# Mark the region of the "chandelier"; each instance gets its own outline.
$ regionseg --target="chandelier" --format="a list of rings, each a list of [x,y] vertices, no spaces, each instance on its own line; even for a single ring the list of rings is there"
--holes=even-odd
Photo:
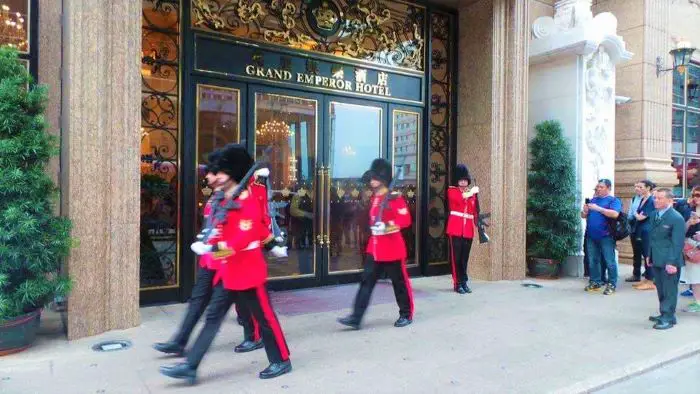
[[[25,27],[25,20],[20,12],[12,13],[9,6],[4,4],[1,6],[0,17],[0,44],[9,46],[25,52],[28,50],[27,33]]]
[[[284,122],[273,120],[264,122],[261,127],[256,130],[256,140],[258,144],[263,145],[271,144],[281,140],[286,140],[293,134],[288,125]]]

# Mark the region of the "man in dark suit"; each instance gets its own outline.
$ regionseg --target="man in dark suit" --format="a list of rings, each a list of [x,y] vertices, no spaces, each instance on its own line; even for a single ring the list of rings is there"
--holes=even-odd
[[[660,316],[650,316],[649,320],[655,323],[653,328],[661,330],[672,328],[676,323],[675,313],[678,295],[678,287],[681,268],[684,264],[683,249],[685,238],[685,222],[682,215],[673,208],[673,192],[667,188],[660,188],[654,194],[654,204],[657,210],[653,217],[650,233],[650,262],[660,304]]]

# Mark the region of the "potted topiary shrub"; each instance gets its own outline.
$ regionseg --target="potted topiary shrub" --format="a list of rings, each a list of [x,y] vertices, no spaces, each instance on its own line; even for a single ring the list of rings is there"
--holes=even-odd
[[[3,46],[0,50],[0,355],[17,352],[28,348],[33,342],[39,323],[41,308],[58,296],[64,296],[69,292],[71,281],[60,273],[61,260],[69,253],[71,244],[69,220],[55,215],[54,206],[57,189],[45,170],[51,157],[58,154],[57,138],[47,133],[47,125],[43,116],[47,95],[45,87],[33,86],[31,77],[19,60],[15,50]]]
[[[576,251],[580,241],[580,223],[579,210],[576,205],[576,184],[573,153],[568,142],[563,135],[560,123],[556,121],[545,121],[536,126],[536,135],[530,143],[531,161],[528,176],[527,219],[527,236],[528,276],[558,278],[563,260]]]

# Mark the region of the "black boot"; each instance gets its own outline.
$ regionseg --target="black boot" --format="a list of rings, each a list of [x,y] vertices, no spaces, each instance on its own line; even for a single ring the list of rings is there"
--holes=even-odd
[[[255,341],[250,340],[246,340],[234,348],[235,353],[243,353],[253,351],[259,349],[263,347],[263,343],[261,340]]]
[[[352,316],[348,316],[346,317],[337,319],[337,321],[341,324],[352,328],[356,330],[359,330],[360,326],[360,324],[359,320],[358,320]]]
[[[184,347],[174,342],[170,341],[169,342],[155,343],[153,346],[154,349],[160,352],[167,354],[173,354],[177,356],[182,356],[184,353]]]
[[[292,365],[290,360],[277,363],[272,363],[264,370],[259,373],[260,379],[269,379],[274,378],[289,372],[292,370]]]
[[[460,294],[465,294],[466,292],[462,285],[461,284],[456,286],[455,285],[454,291]]]
[[[196,369],[192,367],[186,363],[180,363],[175,365],[165,366],[161,366],[160,371],[163,375],[174,378],[187,380],[188,384],[194,384],[196,381]]]
[[[464,283],[463,283],[462,287],[465,293],[472,293],[472,291],[469,287],[466,282]]]
[[[400,317],[394,324],[395,327],[404,327],[411,324],[413,320],[406,317]]]

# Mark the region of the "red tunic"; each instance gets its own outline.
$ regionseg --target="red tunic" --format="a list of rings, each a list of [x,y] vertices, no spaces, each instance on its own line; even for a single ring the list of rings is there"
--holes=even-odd
[[[365,252],[371,255],[377,263],[386,262],[405,261],[407,257],[406,246],[400,230],[411,226],[412,222],[411,216],[406,203],[403,197],[399,196],[389,201],[384,211],[382,220],[385,224],[387,228],[386,233],[381,235],[371,235]],[[378,195],[374,194],[371,199],[371,206],[369,212],[370,226],[375,224],[381,203],[384,199],[386,195]]]
[[[446,235],[472,239],[475,233],[475,223],[474,219],[476,215],[476,196],[473,195],[465,199],[461,191],[458,187],[450,186],[447,192],[448,205],[449,213],[447,222]]]
[[[274,238],[271,232],[271,219],[269,213],[267,190],[266,185],[255,182],[250,182],[248,189],[259,205],[260,213],[262,221],[261,232],[261,239],[265,244]]]
[[[213,261],[218,264],[218,269],[213,281],[215,285],[222,280],[224,288],[231,290],[245,290],[257,287],[265,283],[267,278],[267,266],[261,248],[262,221],[260,208],[258,203],[247,190],[242,192],[237,200],[240,205],[240,209],[233,209],[228,212],[225,224],[217,226],[219,233],[214,239],[209,239],[209,244],[218,246],[219,251],[212,254]]]

